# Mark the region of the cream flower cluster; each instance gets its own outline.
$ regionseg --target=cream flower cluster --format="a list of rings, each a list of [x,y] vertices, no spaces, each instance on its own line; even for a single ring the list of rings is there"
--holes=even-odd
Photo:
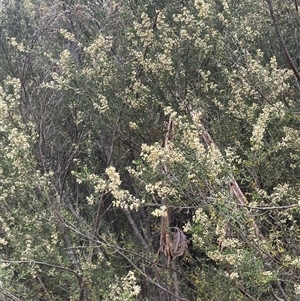
[[[257,120],[256,124],[254,124],[253,128],[252,137],[249,139],[252,144],[251,150],[254,151],[259,150],[263,145],[264,144],[263,139],[266,128],[270,119],[275,117],[280,118],[284,113],[284,111],[283,104],[279,103],[274,104],[276,105],[272,105],[266,104],[263,109]]]
[[[176,148],[172,142],[169,142],[168,147],[167,149],[163,147],[157,142],[152,145],[142,144],[142,149],[141,156],[145,162],[147,162],[152,169],[155,170],[159,165],[168,164],[179,163],[183,163],[185,162],[185,158],[181,151],[177,148]]]
[[[113,204],[116,208],[117,207],[133,210],[137,210],[144,202],[144,200],[141,200],[130,194],[129,190],[125,190],[120,188],[121,182],[120,176],[119,174],[113,166],[111,166],[106,169],[106,173],[109,179],[108,185],[108,189],[114,198]]]
[[[105,300],[106,301],[129,301],[136,300],[136,298],[140,293],[141,289],[139,285],[136,284],[137,280],[135,275],[133,271],[129,271],[128,274],[120,279],[116,277],[114,283],[110,284],[109,287],[109,293]]]
[[[168,212],[167,214],[167,209],[165,205],[162,205],[162,206],[158,208],[151,212],[152,215],[158,217],[162,217],[167,216]]]
[[[195,0],[194,4],[199,13],[199,16],[204,17],[208,14],[210,6],[209,5],[206,1],[202,0]]]

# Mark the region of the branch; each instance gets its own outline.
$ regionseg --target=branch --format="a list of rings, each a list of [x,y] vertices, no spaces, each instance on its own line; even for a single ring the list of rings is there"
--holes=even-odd
[[[232,197],[236,199],[238,205],[245,206],[246,202],[246,198],[235,179],[234,179],[233,175],[229,175],[229,179],[230,193]],[[199,119],[198,127],[200,132],[202,136],[202,138],[207,147],[212,147],[212,146],[218,149],[217,145],[214,142],[212,138],[200,120]],[[253,225],[253,226],[256,236],[261,239],[265,239],[258,227],[255,221],[254,220]],[[194,114],[195,113],[193,110],[190,106],[187,108],[189,113],[193,120]],[[249,218],[251,217],[249,210],[248,211],[246,207],[245,209],[246,213]]]
[[[83,237],[93,240],[97,245],[104,245],[107,247],[111,248],[125,259],[142,275],[152,284],[154,285],[161,290],[172,296],[177,298],[180,301],[189,301],[185,298],[179,297],[157,282],[157,276],[159,276],[159,274],[155,275],[156,282],[155,280],[154,280],[144,272],[126,255],[123,253],[125,252],[129,253],[135,256],[139,256],[139,257],[143,258],[150,263],[155,266],[160,266],[160,265],[156,263],[149,260],[149,258],[145,257],[142,256],[129,250],[124,249],[116,244],[112,244],[106,241],[102,238],[101,237],[102,241],[96,238],[92,238],[88,235],[80,231],[73,225],[69,223],[70,224],[66,224],[66,227]],[[164,266],[162,267],[171,271],[175,271],[174,270],[173,268],[166,267]]]
[[[275,17],[274,11],[273,9],[272,0],[266,0],[269,8],[269,10],[273,24],[275,28],[277,35],[278,38],[287,61],[290,67],[293,71],[298,81],[299,83],[300,81],[300,75],[290,55],[286,45],[280,32],[279,26]]]
[[[289,301],[289,299],[286,294],[283,288],[282,287],[281,283],[280,283],[277,279],[276,284],[279,290],[283,297],[283,300],[285,301]]]
[[[50,295],[40,276],[37,276],[37,280],[38,280],[45,293],[45,298],[47,301],[51,301],[52,300]]]
[[[80,275],[73,270],[72,270],[68,268],[52,264],[45,262],[30,260],[0,260],[1,263],[12,264],[21,264],[21,263],[41,265],[46,266],[48,267],[57,269],[68,272],[76,276],[76,277],[79,282],[80,278]],[[1,288],[1,284],[0,286]]]
[[[17,297],[10,292],[6,289],[0,284],[0,293],[1,291],[3,295],[10,299],[14,301],[23,301]]]
[[[188,299],[180,297],[176,294],[173,293],[167,289],[156,282],[150,277],[141,270],[138,266],[133,263],[131,259],[122,252],[120,251],[118,246],[116,246],[115,245],[114,250],[127,260],[138,272],[142,275],[151,283],[156,286],[160,289],[164,291],[168,294],[176,298],[176,300],[184,301],[188,301]]]
[[[276,294],[272,286],[270,286],[271,293],[275,300],[278,301],[284,301],[284,299],[279,298]]]
[[[150,253],[150,250],[148,245],[142,236],[142,235],[138,229],[137,226],[132,217],[129,209],[127,208],[123,208],[122,210],[125,214],[132,229],[135,235],[144,248]]]
[[[227,201],[226,203],[237,205],[239,206],[248,208],[252,210],[281,210],[292,209],[300,206],[298,205],[300,204],[294,204],[282,206],[273,206],[267,207],[269,206],[263,206],[253,207],[245,204],[241,204]]]
[[[297,0],[294,0],[295,8],[295,9],[298,15],[299,11]]]
[[[156,11],[154,18],[150,27],[150,28],[153,32],[156,28],[157,26],[157,21],[159,13],[159,11]],[[143,59],[145,60],[148,50],[148,45],[147,45],[144,50],[143,55]]]
[[[72,244],[68,234],[66,230],[67,228],[66,222],[63,216],[54,207],[54,203],[53,205],[49,199],[48,202],[49,206],[50,204],[50,208],[52,208],[53,212],[57,219],[57,223],[61,231],[62,236],[67,248],[69,249],[69,255],[75,270],[81,273],[81,266],[75,253],[73,249],[72,248]],[[74,272],[78,280],[79,288],[80,288],[79,301],[88,301],[87,290],[86,284],[82,276],[83,275],[78,274]]]
[[[165,216],[161,216],[160,242],[160,245],[157,254],[164,253],[164,254],[167,258],[168,264],[168,268],[173,256],[172,251],[172,245],[169,228],[170,226],[170,220],[169,203],[168,198],[163,198],[162,201],[163,204],[166,208],[167,213]],[[166,153],[168,152],[169,142],[173,140],[173,135],[174,125],[172,120],[170,116],[168,124],[165,138],[164,143],[164,149]],[[167,164],[164,164],[163,167],[165,174],[168,175],[169,173],[169,168]]]
[[[163,265],[159,263],[155,260],[150,259],[149,254],[146,256],[140,254],[124,248],[117,246],[119,249],[134,256],[134,257],[138,257],[147,262],[151,265],[154,265],[170,271],[174,271],[174,269],[165,265]],[[70,224],[66,225],[70,230],[84,238],[88,239],[94,242],[97,246],[102,245],[104,245],[110,248],[116,247],[112,245],[106,241],[102,238],[103,242],[99,241],[99,239],[95,236],[91,237],[89,234],[83,233],[76,229],[74,225],[69,223]],[[181,276],[182,276],[187,280],[191,280],[186,275],[181,272],[179,272]]]
[[[157,22],[159,13],[159,11],[156,11],[154,18],[150,27],[150,28],[153,32],[155,30],[157,26]],[[141,66],[140,66],[136,73],[136,79],[138,79],[141,75],[143,71],[143,67]],[[147,52],[148,54],[149,45],[146,45],[146,46],[143,52],[143,60],[147,59],[146,58]],[[132,88],[132,85],[131,86]]]

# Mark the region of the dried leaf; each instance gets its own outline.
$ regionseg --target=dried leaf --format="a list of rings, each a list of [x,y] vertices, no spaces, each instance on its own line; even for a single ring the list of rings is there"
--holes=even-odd
[[[185,255],[187,251],[188,247],[188,240],[186,236],[184,233],[182,233],[184,232],[177,227],[175,228],[175,232],[173,232],[172,253],[172,257],[174,258]]]

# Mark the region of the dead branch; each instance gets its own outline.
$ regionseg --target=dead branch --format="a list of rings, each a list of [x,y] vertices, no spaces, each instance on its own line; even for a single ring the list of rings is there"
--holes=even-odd
[[[170,223],[170,216],[168,200],[166,197],[163,201],[163,205],[166,207],[166,211],[167,211],[166,215],[161,217],[161,224],[160,245],[160,246],[157,253],[158,254],[162,253],[167,257],[168,267],[173,257],[172,250],[172,244],[171,240],[169,227]],[[172,134],[174,129],[172,120],[169,118],[164,145],[165,150],[167,153],[169,143],[172,139],[173,135]],[[165,163],[164,168],[165,175],[169,173],[169,169],[167,165]]]
[[[234,179],[233,175],[229,175],[229,179],[230,193],[231,194],[233,198],[235,198],[240,205],[245,205],[246,203],[246,198],[235,179]],[[212,138],[200,120],[199,121],[198,126],[203,140],[207,147],[209,147],[213,146],[217,149],[218,149],[217,145],[214,142]],[[254,220],[253,225],[253,227],[255,231],[256,236],[261,239],[265,239],[264,238],[257,225]],[[188,109],[189,113],[192,118],[194,117],[194,112],[192,108],[188,106]],[[250,213],[245,206],[245,210],[248,217],[250,217]]]

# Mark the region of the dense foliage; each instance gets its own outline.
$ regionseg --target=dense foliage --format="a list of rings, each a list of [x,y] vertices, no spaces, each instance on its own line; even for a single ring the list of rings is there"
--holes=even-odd
[[[7,0],[0,3],[0,300],[76,300],[81,301],[112,300],[192,300],[228,300],[291,301],[300,299],[300,154],[299,74],[300,24],[298,1],[262,0],[105,1],[69,0],[56,1]]]

